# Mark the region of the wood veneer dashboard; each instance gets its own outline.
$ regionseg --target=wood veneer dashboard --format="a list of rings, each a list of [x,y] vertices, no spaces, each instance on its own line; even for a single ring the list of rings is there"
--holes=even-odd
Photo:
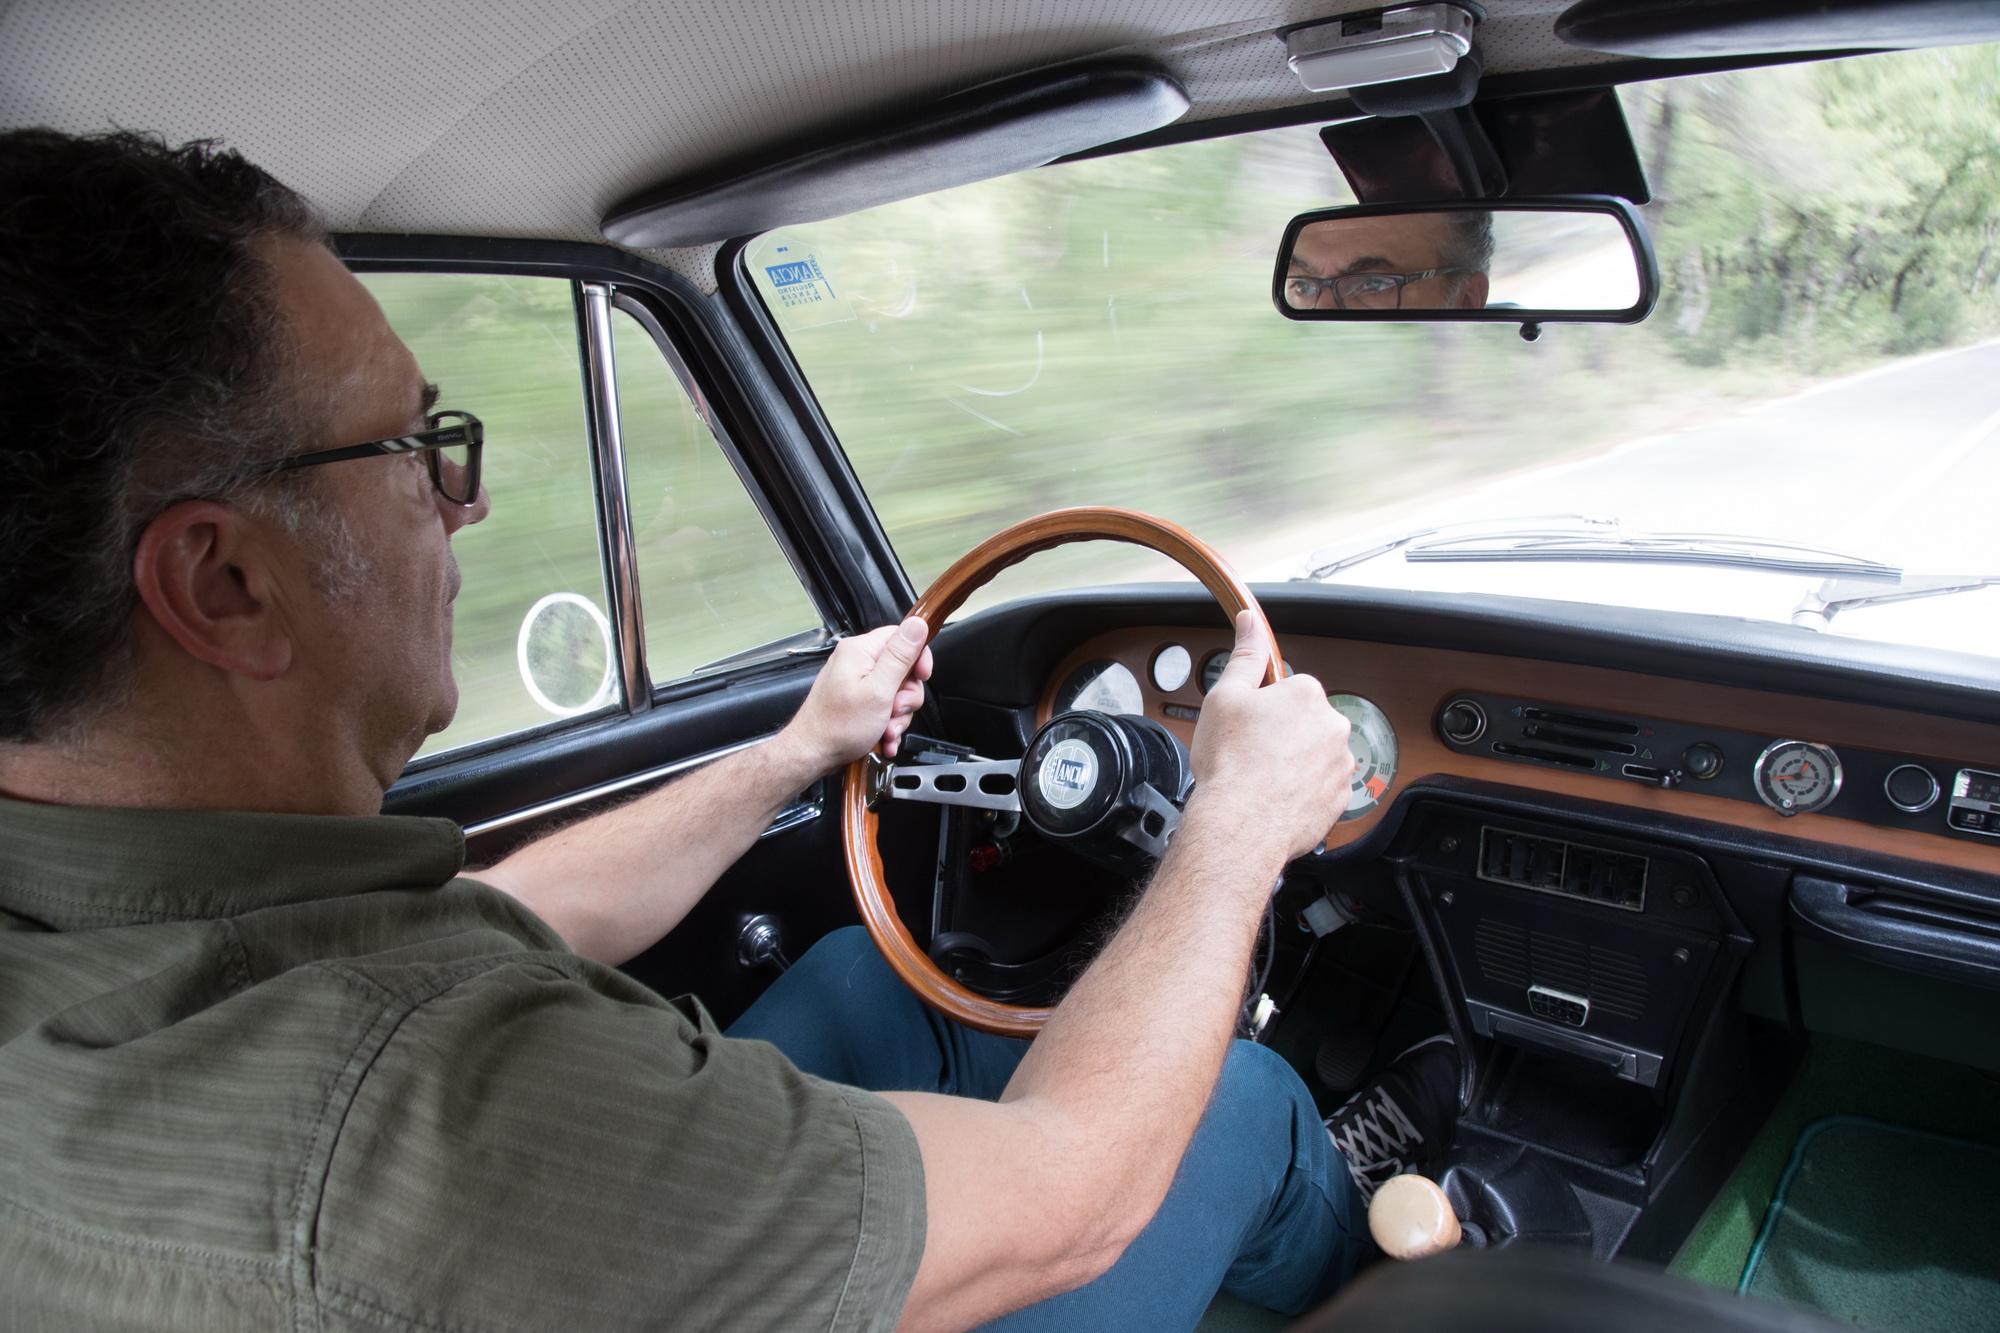
[[[1764,806],[1704,793],[1695,786],[1664,790],[1614,778],[1543,768],[1451,750],[1438,738],[1434,721],[1447,698],[1466,692],[1505,696],[1568,708],[1743,732],[1773,734],[1959,766],[1987,756],[1986,768],[2000,766],[2000,727],[1925,714],[1523,658],[1318,637],[1280,635],[1280,649],[1293,670],[1315,676],[1329,692],[1359,694],[1383,709],[1395,729],[1400,754],[1396,775],[1373,812],[1338,825],[1327,845],[1345,845],[1365,836],[1412,781],[1439,774],[1547,791],[1617,806],[1677,814],[1768,833],[2000,875],[2000,848],[1911,828],[1882,827],[1828,814],[1783,816]],[[1191,742],[1194,722],[1165,711],[1168,704],[1184,711],[1201,707],[1200,665],[1211,652],[1230,646],[1227,633],[1175,627],[1122,629],[1095,636],[1067,655],[1051,675],[1040,700],[1038,721],[1047,721],[1060,683],[1085,662],[1106,659],[1122,663],[1140,683],[1146,715]],[[1189,649],[1195,668],[1185,685],[1162,693],[1149,671],[1154,654],[1172,643]]]

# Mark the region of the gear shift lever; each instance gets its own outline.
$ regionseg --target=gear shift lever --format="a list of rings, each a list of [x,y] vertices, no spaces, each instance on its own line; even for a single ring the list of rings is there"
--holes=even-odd
[[[1392,1177],[1376,1190],[1368,1209],[1370,1232],[1383,1253],[1400,1260],[1420,1258],[1452,1249],[1460,1243],[1462,1226],[1442,1188],[1421,1175],[1405,1174]]]

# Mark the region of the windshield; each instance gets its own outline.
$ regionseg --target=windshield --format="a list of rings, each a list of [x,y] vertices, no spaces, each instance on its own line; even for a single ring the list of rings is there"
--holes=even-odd
[[[1293,213],[1353,200],[1312,125],[1057,165],[759,237],[745,259],[918,587],[1008,522],[1069,504],[1127,505],[1182,523],[1250,576],[1518,595],[1741,616],[2000,656],[2000,554],[1989,554],[1992,498],[2000,488],[2000,136],[2000,46],[1902,53],[1631,85],[1620,94],[1656,199],[1642,211],[1658,248],[1664,298],[1641,326],[1552,325],[1532,344],[1509,325],[1297,324],[1277,316],[1268,297],[1274,252]],[[978,604],[1046,588],[1180,575],[1145,554],[1097,544],[1042,555],[1002,576]]]

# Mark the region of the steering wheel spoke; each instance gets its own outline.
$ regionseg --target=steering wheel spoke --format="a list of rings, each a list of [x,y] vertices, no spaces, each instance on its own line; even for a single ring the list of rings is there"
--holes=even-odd
[[[974,756],[952,763],[918,763],[887,766],[883,788],[888,798],[1006,812],[1019,812],[1019,760],[989,760]]]

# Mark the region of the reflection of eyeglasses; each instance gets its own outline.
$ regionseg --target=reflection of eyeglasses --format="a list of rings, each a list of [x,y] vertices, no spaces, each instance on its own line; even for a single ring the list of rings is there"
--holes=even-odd
[[[423,452],[434,488],[449,501],[467,508],[474,504],[479,493],[484,427],[478,418],[467,412],[445,411],[430,414],[426,419],[427,429],[413,434],[282,459],[258,469],[253,476],[366,457]]]
[[[1356,273],[1327,278],[1293,275],[1285,279],[1286,302],[1295,308],[1309,308],[1317,305],[1322,293],[1331,293],[1338,309],[1399,309],[1404,287],[1412,282],[1467,271],[1460,267],[1447,267],[1411,273]]]

